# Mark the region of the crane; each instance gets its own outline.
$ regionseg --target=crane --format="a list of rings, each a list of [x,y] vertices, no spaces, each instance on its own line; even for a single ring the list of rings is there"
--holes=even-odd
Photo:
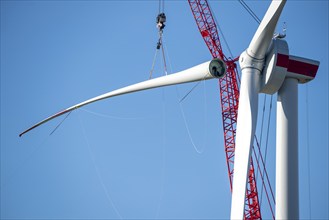
[[[239,99],[239,91],[237,70],[235,62],[239,59],[239,57],[232,59],[225,56],[223,52],[216,24],[210,7],[207,0],[188,0],[192,12],[201,35],[203,38],[213,58],[219,58],[225,62],[227,66],[227,73],[223,78],[219,79],[220,99],[222,114],[224,141],[224,148],[226,157],[230,187],[232,192],[232,187],[234,171],[233,167],[234,163],[235,141],[236,128]],[[258,196],[254,165],[252,156],[250,160],[249,177],[247,187],[244,218],[247,219],[262,219]]]

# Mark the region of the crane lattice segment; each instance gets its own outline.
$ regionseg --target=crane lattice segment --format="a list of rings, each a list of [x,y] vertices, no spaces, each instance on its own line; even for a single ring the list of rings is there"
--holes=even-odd
[[[228,171],[230,185],[230,189],[232,190],[234,161],[235,141],[237,117],[238,110],[239,90],[238,86],[236,62],[239,58],[229,59],[223,53],[218,32],[214,18],[207,0],[188,0],[191,9],[200,32],[207,46],[213,57],[222,59],[227,64],[227,73],[223,78],[219,80],[220,93],[220,97],[223,125],[224,145],[226,156]],[[244,219],[261,219],[261,213],[258,196],[257,187],[252,156],[250,162],[250,167],[246,195]]]

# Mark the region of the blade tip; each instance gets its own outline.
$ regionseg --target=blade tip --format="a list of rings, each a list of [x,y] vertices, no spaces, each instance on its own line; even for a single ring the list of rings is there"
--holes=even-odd
[[[19,137],[21,137],[28,131],[23,131],[23,132],[19,134]]]

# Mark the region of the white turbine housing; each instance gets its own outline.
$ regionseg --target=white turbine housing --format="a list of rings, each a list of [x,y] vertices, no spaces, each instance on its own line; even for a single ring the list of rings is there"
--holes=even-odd
[[[261,93],[272,94],[276,93],[281,87],[286,77],[287,78],[293,78],[297,79],[299,83],[305,83],[312,80],[315,76],[320,62],[313,60],[305,58],[289,55],[289,50],[288,45],[286,41],[281,39],[273,39],[270,47],[267,53],[265,66],[262,72],[262,75],[260,91]]]
[[[315,77],[320,64],[320,62],[318,61],[302,57],[295,56],[293,55],[289,55],[289,63],[287,71],[287,77],[292,78],[296,78],[300,84],[306,83],[314,79]]]
[[[272,43],[267,53],[265,66],[262,72],[262,75],[260,93],[273,94],[277,92],[281,86],[287,74],[287,69],[289,62],[289,50],[287,42],[284,40],[273,39]]]

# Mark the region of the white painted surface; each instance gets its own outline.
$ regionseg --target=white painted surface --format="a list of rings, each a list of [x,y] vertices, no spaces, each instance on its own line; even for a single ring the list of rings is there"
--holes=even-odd
[[[243,219],[244,215],[245,198],[246,192],[247,178],[249,170],[249,163],[251,148],[254,138],[257,121],[258,107],[258,92],[259,87],[260,73],[257,69],[247,68],[242,70],[242,76],[240,90],[240,96],[239,103],[237,127],[236,142],[234,164],[234,171],[233,186],[231,210],[231,219]]]
[[[293,78],[286,78],[278,93],[277,108],[277,127],[276,134],[277,132],[276,147],[276,219],[299,219],[299,197],[298,190],[299,192],[298,177],[298,80]]]
[[[255,58],[256,59],[264,59],[265,55],[273,37],[274,32],[279,18],[286,2],[286,0],[280,0],[282,1],[274,0],[273,0],[259,26],[249,46],[247,51],[250,56]]]
[[[236,140],[234,166],[233,187],[231,209],[231,219],[244,219],[244,211],[246,191],[247,179],[249,171],[249,163],[251,148],[253,144],[257,121],[258,107],[258,96],[260,85],[260,73],[263,68],[265,60],[265,55],[271,42],[277,22],[279,18],[286,1],[287,0],[277,1],[273,0],[270,6],[256,32],[247,50],[241,54],[239,61],[242,72],[242,76],[240,90],[240,94],[238,114]]]

